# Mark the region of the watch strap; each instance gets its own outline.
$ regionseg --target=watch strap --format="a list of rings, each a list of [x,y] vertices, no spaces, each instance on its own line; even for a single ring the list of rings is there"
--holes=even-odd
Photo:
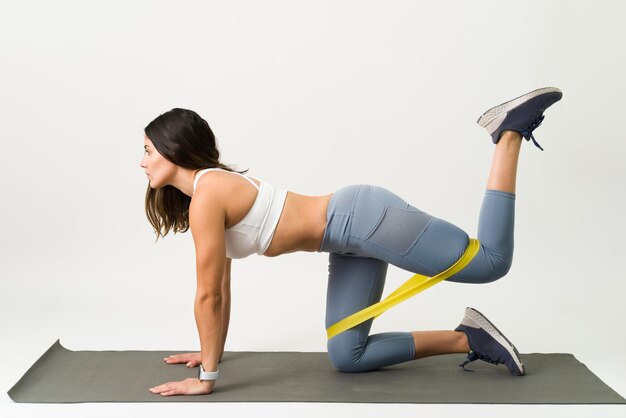
[[[199,369],[198,375],[198,379],[202,381],[212,381],[217,379],[218,377],[219,370],[218,370],[211,372],[206,372],[204,369],[202,364],[200,364]]]

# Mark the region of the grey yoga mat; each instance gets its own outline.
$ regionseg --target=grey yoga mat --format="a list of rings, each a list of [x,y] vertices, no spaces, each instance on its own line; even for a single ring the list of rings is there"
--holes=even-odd
[[[626,400],[605,384],[571,354],[522,354],[527,370],[527,376],[512,376],[504,366],[496,366],[478,361],[469,365],[473,372],[464,371],[457,366],[464,359],[465,355],[447,355],[413,361],[371,372],[354,374],[342,373],[334,369],[325,352],[226,352],[220,366],[220,377],[211,395],[163,397],[149,393],[148,388],[164,382],[197,376],[197,368],[187,368],[183,365],[169,365],[163,362],[163,357],[186,351],[72,351],[64,348],[58,339],[25,374],[7,394],[16,402],[43,403],[109,402],[320,402],[369,403],[476,403],[531,404],[626,404]]]

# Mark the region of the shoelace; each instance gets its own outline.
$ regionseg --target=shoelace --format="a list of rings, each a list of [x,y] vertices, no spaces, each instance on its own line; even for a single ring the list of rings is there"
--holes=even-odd
[[[466,371],[473,371],[471,370],[465,369],[465,366],[470,363],[477,360],[482,360],[492,364],[501,364],[503,363],[493,360],[485,355],[484,355],[472,350],[468,353],[468,357],[467,358],[463,363],[458,366],[461,367]]]
[[[533,131],[541,124],[544,118],[543,114],[536,118],[532,121],[530,123],[524,131],[520,132],[520,134],[527,140],[531,140],[532,138],[533,143],[540,149],[543,151],[543,148],[538,144],[533,135]]]

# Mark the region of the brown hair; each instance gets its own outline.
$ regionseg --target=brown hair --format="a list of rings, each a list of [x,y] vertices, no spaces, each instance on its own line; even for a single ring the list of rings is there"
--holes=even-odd
[[[239,172],[219,162],[219,151],[216,145],[216,139],[208,123],[192,110],[176,108],[160,115],[147,125],[144,130],[145,134],[152,142],[157,150],[164,158],[177,165],[188,169],[221,168],[226,170],[243,174],[249,170]],[[170,230],[174,232],[186,232],[189,228],[189,207],[191,198],[173,186],[168,185],[158,189],[152,189],[148,183],[145,199],[145,209],[146,215],[155,232],[157,241],[160,237],[165,237]]]

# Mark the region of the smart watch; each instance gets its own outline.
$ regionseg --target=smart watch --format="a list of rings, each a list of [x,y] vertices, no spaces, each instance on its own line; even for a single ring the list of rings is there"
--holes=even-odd
[[[199,369],[198,375],[198,379],[201,381],[213,381],[217,379],[219,370],[217,370],[213,372],[206,372],[204,369],[202,364],[200,364]]]

